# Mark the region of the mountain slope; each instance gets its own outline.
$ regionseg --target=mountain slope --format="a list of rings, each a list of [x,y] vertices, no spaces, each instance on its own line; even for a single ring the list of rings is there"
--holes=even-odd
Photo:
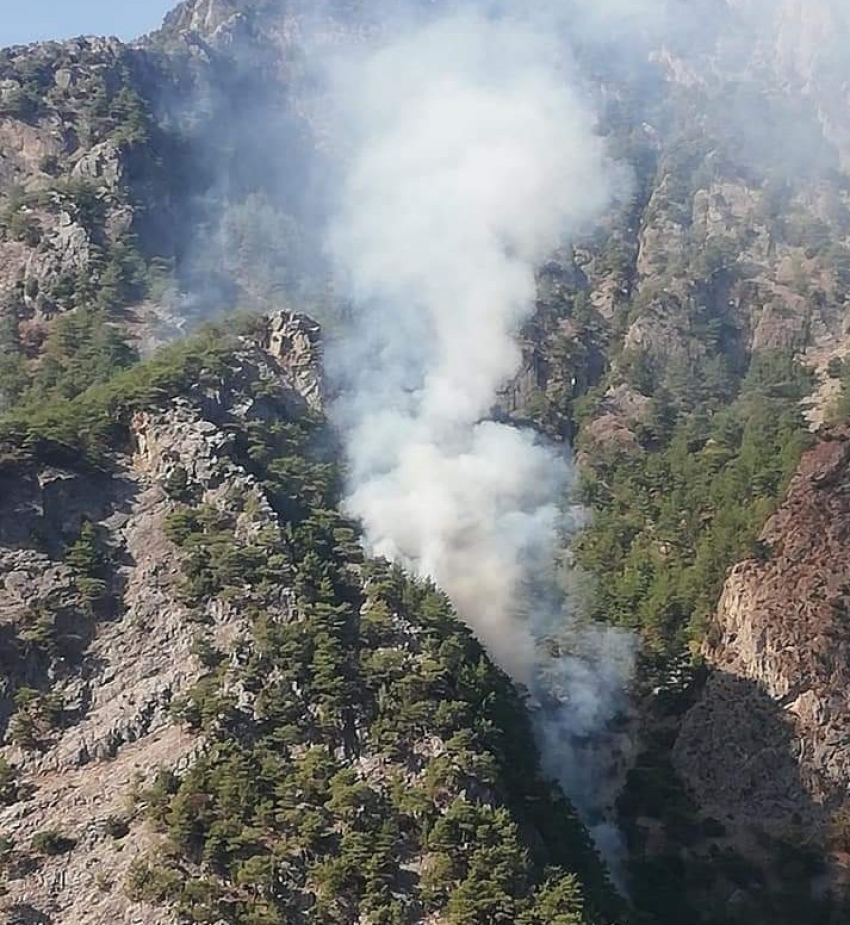
[[[322,423],[320,347],[315,326],[301,316],[279,315],[238,337],[213,330],[65,405],[4,422],[2,545],[3,716],[8,738],[3,753],[3,908],[12,921],[100,922],[143,916],[145,921],[314,922],[490,921],[496,910],[520,922],[594,922],[616,906],[599,863],[569,806],[539,776],[529,724],[516,691],[454,617],[444,596],[380,562],[363,561],[355,527],[334,510],[336,478],[331,443]],[[85,408],[80,428],[62,431],[78,404]]]
[[[92,905],[104,919],[132,905],[121,887],[95,891],[87,866],[96,857],[117,885],[132,865],[134,901],[215,907],[221,915],[271,915],[275,903],[345,922],[368,900],[385,915],[416,916],[421,903],[460,916],[448,894],[409,886],[426,872],[431,815],[407,804],[393,833],[362,832],[351,820],[351,780],[318,781],[308,822],[292,819],[292,794],[263,789],[270,810],[218,786],[235,753],[259,776],[270,748],[248,671],[286,675],[274,637],[259,666],[236,645],[257,630],[225,584],[256,561],[294,555],[286,527],[303,491],[314,507],[323,474],[290,461],[269,475],[267,455],[285,436],[267,432],[246,458],[241,445],[279,413],[281,374],[263,348],[241,342],[236,384],[230,360],[175,354],[139,375],[138,354],[208,318],[243,307],[273,312],[285,305],[316,312],[334,331],[344,329],[347,309],[333,297],[320,243],[328,202],[320,190],[334,152],[325,131],[322,90],[302,46],[305,33],[322,48],[370,36],[379,25],[366,5],[197,0],[180,4],[161,30],[134,46],[93,39],[8,50],[0,56],[0,399],[8,438],[3,517],[4,638],[10,641],[4,714],[34,744],[7,752],[37,793],[3,812],[24,855],[6,860],[11,905],[27,905],[29,854],[44,870],[36,907],[72,921]],[[503,390],[494,414],[575,442],[591,519],[572,551],[592,580],[584,603],[594,617],[634,628],[643,646],[635,699],[642,716],[638,756],[620,805],[632,855],[633,899],[650,921],[821,923],[830,913],[824,897],[844,880],[841,840],[844,701],[834,655],[843,651],[841,465],[823,486],[813,472],[844,443],[839,434],[800,457],[826,419],[846,377],[850,244],[846,86],[841,50],[847,25],[835,3],[735,2],[689,6],[690,20],[669,36],[613,48],[597,35],[577,50],[577,68],[598,109],[610,152],[633,169],[632,191],[588,236],[557,253],[538,273],[538,312],[523,332],[523,369]],[[396,798],[381,765],[347,753],[363,724],[387,720],[386,740],[402,735],[374,706],[419,659],[417,636],[425,605],[471,664],[481,656],[432,594],[393,574],[365,582],[348,532],[341,560],[326,532],[352,529],[331,516],[302,542],[328,552],[350,630],[372,606],[392,617],[368,643],[386,649],[355,689],[364,717],[336,717],[344,738],[319,724],[335,750],[333,775],[355,768],[379,806]],[[527,807],[496,827],[510,854],[517,915],[541,915],[549,899],[530,900],[549,860],[581,871],[590,896],[602,896],[598,870],[582,846],[562,857],[524,821]],[[427,772],[404,761],[452,764],[450,795],[472,794],[496,813],[523,787],[502,768],[495,798],[465,767],[504,759],[489,741],[472,749],[387,759],[405,782]],[[278,887],[271,831],[292,839],[303,824],[316,840]],[[387,838],[404,840],[406,871],[357,873],[365,845],[378,858]],[[64,812],[77,846],[67,853],[31,839]],[[456,888],[493,858],[463,858],[433,850]],[[87,800],[109,767],[113,802],[67,809],[72,786]],[[149,875],[141,858],[167,835],[178,848]],[[121,809],[135,764],[144,775],[138,812]],[[434,696],[436,666],[408,705],[416,718]],[[463,732],[482,733],[467,715],[474,688],[456,694]],[[210,627],[195,627],[191,594],[210,599]],[[317,385],[290,373],[285,388],[312,403]],[[111,841],[109,817],[126,815],[134,836]],[[396,876],[404,876],[407,912],[392,911]],[[482,670],[512,712],[517,704],[489,667]],[[250,518],[227,495],[230,484],[246,494]],[[183,783],[165,776],[148,792],[157,768],[179,770]],[[68,415],[42,402],[78,396]],[[229,559],[228,530],[249,552]],[[300,434],[288,436],[297,458],[308,452]],[[279,479],[291,479],[298,491],[278,498]],[[211,758],[196,762],[203,741],[217,743]],[[344,636],[348,661],[363,641]],[[192,381],[212,364],[206,391]],[[45,696],[56,680],[64,706]],[[262,600],[262,607],[284,613],[285,602]],[[167,719],[172,701],[184,720]]]

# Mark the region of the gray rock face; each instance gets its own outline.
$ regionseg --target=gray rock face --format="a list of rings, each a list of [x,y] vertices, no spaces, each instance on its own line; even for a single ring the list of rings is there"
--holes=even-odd
[[[266,326],[262,345],[278,363],[292,388],[304,398],[310,408],[320,412],[324,404],[322,380],[322,357],[321,334],[319,326],[306,316],[287,312],[280,312],[271,317]]]
[[[225,422],[255,411],[253,392],[258,384],[283,417],[298,395],[299,407],[320,407],[319,331],[307,317],[282,315],[268,321],[269,352],[246,339],[231,374],[215,389],[204,387],[162,410],[136,414],[131,425],[133,455],[117,459],[115,473],[87,474],[47,468],[12,473],[0,485],[0,642],[24,631],[32,612],[68,613],[84,646],[78,657],[55,659],[49,667],[51,692],[63,700],[63,718],[35,750],[12,741],[9,724],[15,689],[46,682],[43,664],[22,655],[8,664],[0,644],[0,662],[7,684],[0,694],[0,729],[7,733],[0,754],[17,768],[24,798],[0,809],[0,831],[15,842],[15,862],[8,868],[0,908],[7,917],[25,903],[48,920],[69,925],[104,925],[118,921],[171,925],[173,915],[129,901],[123,886],[133,860],[158,848],[160,838],[141,820],[133,796],[165,768],[180,774],[204,746],[203,740],[173,723],[169,707],[206,672],[194,649],[199,634],[221,651],[237,652],[250,632],[250,611],[237,593],[211,598],[200,613],[182,599],[181,552],[166,535],[167,517],[181,505],[164,488],[178,468],[185,472],[198,502],[232,519],[235,541],[249,543],[281,528],[262,486],[230,457],[232,439]],[[72,569],[61,560],[65,545],[78,534],[83,520],[93,523],[110,550],[117,603],[110,613],[89,619]],[[76,842],[72,851],[57,857],[38,857],[29,847],[36,833],[54,829]],[[112,816],[126,819],[131,831],[117,843],[109,828]],[[290,619],[290,598],[285,583],[279,588],[278,618]]]
[[[213,39],[222,28],[231,25],[237,17],[245,14],[240,11],[240,5],[232,0],[194,0],[194,2],[185,2],[178,5],[166,19],[166,28],[178,32],[194,32]]]
[[[103,142],[82,155],[75,163],[72,172],[72,176],[91,182],[100,183],[111,189],[116,189],[120,187],[125,169],[124,159],[116,146],[111,142]]]

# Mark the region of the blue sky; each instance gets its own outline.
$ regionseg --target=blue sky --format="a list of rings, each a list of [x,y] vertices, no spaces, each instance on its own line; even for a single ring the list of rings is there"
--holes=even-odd
[[[168,10],[177,5],[177,0],[0,0],[0,47],[48,39],[60,39],[85,34],[115,35],[124,39],[134,38],[157,27]]]

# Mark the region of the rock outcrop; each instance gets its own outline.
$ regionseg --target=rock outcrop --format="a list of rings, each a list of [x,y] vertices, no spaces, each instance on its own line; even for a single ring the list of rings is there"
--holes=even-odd
[[[136,413],[131,426],[133,455],[117,457],[114,472],[88,473],[28,466],[4,478],[0,498],[0,662],[4,679],[0,702],[0,726],[7,731],[0,757],[15,769],[17,791],[25,797],[0,808],[0,829],[9,846],[0,905],[11,922],[28,908],[56,923],[173,922],[173,915],[129,901],[123,885],[134,860],[156,849],[159,837],[136,815],[135,796],[161,772],[184,770],[203,747],[203,739],[174,722],[169,709],[206,671],[196,647],[202,626],[207,645],[236,652],[250,625],[244,599],[232,594],[211,598],[200,613],[182,594],[181,552],[168,535],[169,516],[181,507],[175,483],[192,492],[194,502],[233,519],[236,541],[249,544],[281,527],[258,480],[232,460],[232,437],[227,424],[260,413],[283,419],[308,407],[319,410],[321,393],[320,346],[317,326],[302,316],[282,314],[267,320],[269,335],[245,341],[228,376],[195,389],[162,410]],[[110,561],[110,602],[92,608],[76,571],[62,560],[84,524],[92,525]],[[40,698],[48,692],[61,706],[34,742],[15,731],[25,690]],[[59,833],[70,847],[65,851],[39,849],[39,833]],[[280,586],[280,606],[286,610],[286,586]]]
[[[850,432],[833,432],[806,454],[784,502],[761,533],[761,557],[738,564],[729,574],[704,653],[712,672],[698,703],[686,714],[673,755],[678,769],[703,810],[729,823],[737,833],[767,831],[779,836],[812,839],[814,843],[830,842],[833,824],[850,808],[850,638],[847,625],[850,612]],[[848,846],[840,844],[839,858]]]

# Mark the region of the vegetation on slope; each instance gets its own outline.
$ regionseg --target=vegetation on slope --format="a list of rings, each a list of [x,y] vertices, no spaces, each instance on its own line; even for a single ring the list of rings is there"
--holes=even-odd
[[[588,894],[588,916],[604,905],[600,876],[567,809],[535,779],[533,752],[513,691],[456,623],[440,595],[379,563],[362,563],[353,528],[335,510],[333,461],[309,457],[322,423],[305,420],[243,427],[237,442],[238,461],[263,480],[283,530],[240,544],[232,518],[198,503],[178,477],[170,488],[181,505],[169,523],[170,536],[183,552],[183,598],[202,614],[210,598],[250,587],[255,632],[246,661],[213,649],[200,633],[198,646],[210,675],[175,713],[213,743],[201,762],[185,778],[165,780],[142,800],[173,846],[165,864],[140,865],[129,887],[139,896],[177,903],[188,917],[258,922],[306,915],[317,921],[346,921],[362,912],[375,921],[401,921],[436,908],[458,922],[501,921],[571,923],[583,919],[576,883],[564,870],[577,870]],[[642,176],[658,168],[653,201],[640,221],[673,220],[686,229],[687,248],[653,273],[608,326],[584,292],[575,292],[570,315],[581,331],[562,330],[548,357],[563,381],[531,411],[553,433],[570,434],[589,419],[595,395],[577,396],[602,380],[606,362],[652,405],[649,419],[638,428],[636,449],[590,454],[582,498],[595,514],[576,545],[579,562],[598,579],[592,614],[636,629],[645,644],[645,681],[665,685],[684,652],[698,652],[727,567],[745,556],[766,554],[757,536],[793,469],[806,438],[797,405],[807,379],[787,352],[743,355],[731,312],[718,312],[743,240],[700,240],[691,229],[694,190],[708,188],[724,168],[704,137],[678,139],[655,163],[637,133]],[[31,279],[0,315],[0,459],[111,465],[133,414],[228,373],[237,344],[233,336],[212,329],[140,366],[123,334],[121,308],[144,292],[149,276],[133,237],[105,238],[101,193],[58,177],[62,165],[55,159],[41,164],[51,187],[35,199],[12,195],[0,222],[6,239],[37,249],[43,245],[39,211],[66,207],[90,235],[92,272],[60,278],[42,292]],[[127,74],[115,86],[100,85],[93,72],[80,84],[54,85],[51,68],[0,57],[0,75],[20,85],[4,96],[2,113],[36,123],[47,105],[66,110],[85,145],[107,141],[124,151],[148,144],[153,125]],[[304,286],[289,277],[303,247],[296,223],[253,186],[264,171],[248,168],[222,223],[231,277],[247,280],[259,300]],[[675,844],[685,844],[693,810],[665,758],[669,743],[653,740],[625,796],[626,814],[660,815]],[[847,252],[823,222],[788,219],[787,191],[777,182],[760,199],[769,231],[835,272],[840,297],[847,286]],[[660,307],[685,327],[691,356],[667,364],[649,352],[618,352],[617,342],[628,326]],[[675,922],[683,907],[664,901],[675,880],[670,867],[644,865],[636,880],[637,904]],[[38,348],[21,342],[23,305],[64,311]],[[630,289],[635,247],[614,234],[601,257]],[[23,725],[44,736],[55,711],[48,699],[23,694],[19,711]],[[262,602],[286,581],[297,589],[296,619],[279,626]],[[798,295],[819,300],[799,260]],[[440,739],[446,752],[422,756],[416,743]],[[81,577],[95,596],[103,579],[100,566]],[[43,620],[30,630],[45,646],[56,644]],[[197,272],[218,282],[219,254]],[[218,230],[219,202],[204,204]]]
[[[138,794],[138,804],[167,839],[167,849],[135,865],[125,889],[136,899],[173,905],[186,922],[414,923],[435,912],[453,924],[571,925],[608,922],[620,909],[584,830],[566,801],[539,773],[537,753],[522,701],[508,678],[493,665],[441,593],[381,561],[364,561],[355,528],[336,508],[339,476],[325,422],[310,413],[288,417],[282,405],[276,421],[235,417],[230,424],[233,460],[258,479],[273,508],[274,524],[247,541],[237,530],[240,507],[254,502],[232,497],[228,510],[200,503],[188,473],[177,467],[165,486],[175,503],[166,528],[184,569],[180,592],[198,622],[197,654],[209,672],[182,702],[174,705],[174,720],[202,734],[206,746],[194,765],[179,776],[163,775],[152,789]],[[109,466],[126,442],[130,417],[138,409],[168,405],[171,397],[228,380],[245,345],[234,333],[211,327],[145,363],[122,369],[68,401],[21,405],[0,420],[5,459]],[[205,614],[214,599],[235,596],[253,624],[252,636],[233,651],[218,651],[205,633]],[[107,592],[107,566],[89,529],[65,556],[93,600]],[[19,716],[40,736],[46,690],[19,704]],[[9,796],[15,779],[6,773]]]
[[[165,348],[149,361],[125,367],[124,354],[100,353],[96,364],[81,364],[80,359],[92,346],[86,338],[68,353],[71,365],[86,369],[94,383],[69,400],[40,401],[26,397],[0,418],[0,460],[31,458],[43,461],[87,462],[91,464],[108,465],[115,452],[126,445],[129,421],[135,411],[158,406],[193,386],[201,386],[226,370],[233,357],[236,339],[224,329],[209,325],[191,337]]]
[[[651,418],[641,434],[642,450],[595,455],[583,486],[583,499],[596,513],[575,547],[579,562],[593,574],[602,577],[592,604],[593,616],[638,630],[649,655],[674,658],[690,645],[696,652],[704,637],[728,567],[743,559],[764,554],[757,540],[762,527],[777,504],[807,442],[799,402],[811,388],[809,377],[791,356],[779,352],[756,355],[736,397],[727,405],[705,403],[679,414],[663,391],[653,396]]]
[[[771,555],[759,539],[762,527],[780,501],[810,437],[799,402],[814,390],[813,376],[795,359],[806,342],[808,317],[839,316],[846,296],[846,250],[839,227],[815,226],[789,183],[766,184],[764,190],[745,183],[733,163],[702,155],[698,138],[654,152],[654,163],[646,162],[646,200],[636,205],[640,239],[632,241],[621,229],[595,250],[595,271],[618,281],[617,299],[602,326],[607,370],[580,390],[569,404],[583,463],[581,497],[592,513],[573,547],[578,562],[593,578],[588,603],[591,616],[634,628],[642,643],[637,692],[642,709],[641,747],[618,806],[629,849],[632,898],[638,917],[665,925],[693,922],[710,923],[844,921],[840,913],[811,889],[824,864],[816,848],[765,840],[755,859],[730,827],[705,816],[676,774],[672,756],[682,719],[698,698],[705,675],[701,655],[728,569],[743,559]],[[771,288],[775,268],[761,266],[750,249],[753,224],[764,226],[789,252],[781,287]],[[699,217],[707,196],[716,195],[720,213],[734,196],[744,215],[726,215],[723,235],[712,233]],[[616,420],[613,429],[596,428],[607,413]],[[726,902],[736,889],[742,898],[734,910]],[[757,335],[768,343],[785,343],[781,349],[757,344]]]

